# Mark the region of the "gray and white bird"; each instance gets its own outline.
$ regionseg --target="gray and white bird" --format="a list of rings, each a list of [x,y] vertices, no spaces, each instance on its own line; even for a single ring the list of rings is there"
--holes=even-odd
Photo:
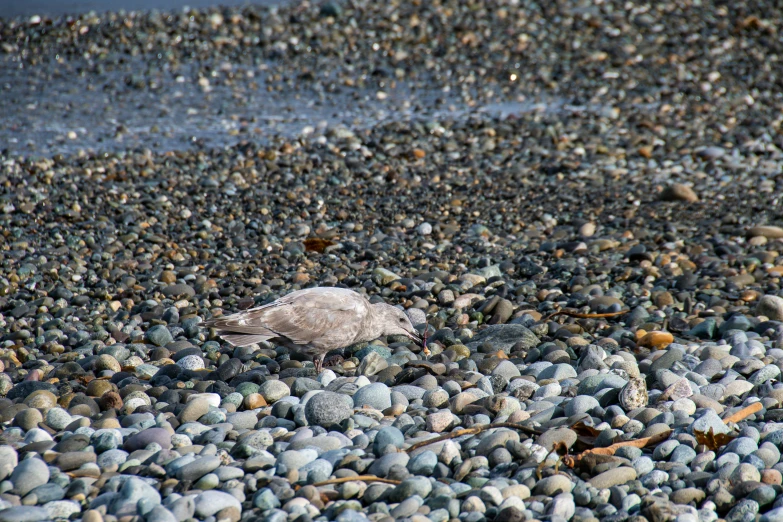
[[[403,311],[385,303],[371,304],[365,297],[349,289],[326,287],[316,287],[293,292],[267,304],[224,317],[219,317],[206,322],[205,326],[217,329],[218,335],[233,346],[245,346],[264,341],[269,341],[313,356],[316,371],[320,373],[325,354],[331,350],[389,335],[403,335],[423,346],[423,340]]]

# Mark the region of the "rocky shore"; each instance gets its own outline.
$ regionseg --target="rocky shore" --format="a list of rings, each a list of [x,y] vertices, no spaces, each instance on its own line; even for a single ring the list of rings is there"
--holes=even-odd
[[[59,121],[103,104],[122,115],[200,103],[192,121],[159,114],[167,129],[137,131],[109,118],[110,130],[64,126],[60,136],[43,136],[10,115],[0,123],[0,135],[13,136],[0,160],[0,522],[67,520],[90,522],[366,521],[783,522],[783,313],[782,108],[778,71],[780,11],[763,4],[665,3],[642,7],[622,2],[539,4],[531,2],[359,2],[94,15],[54,19],[0,20],[4,77],[42,88],[72,82],[86,92],[50,96],[27,112]],[[337,284],[402,307],[429,340],[429,356],[405,338],[385,338],[332,351],[318,376],[310,359],[269,343],[234,349],[201,324],[209,318],[267,302],[296,289]],[[255,113],[284,99],[294,108],[272,124]],[[180,124],[205,135],[170,149]],[[2,97],[36,98],[6,87]]]

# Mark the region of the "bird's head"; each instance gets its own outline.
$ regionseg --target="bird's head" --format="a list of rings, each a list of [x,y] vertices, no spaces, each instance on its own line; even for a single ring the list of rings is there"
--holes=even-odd
[[[423,339],[413,326],[410,320],[404,312],[398,308],[384,303],[374,305],[377,315],[378,324],[380,324],[382,331],[382,335],[402,335],[408,337],[419,345],[423,347]]]

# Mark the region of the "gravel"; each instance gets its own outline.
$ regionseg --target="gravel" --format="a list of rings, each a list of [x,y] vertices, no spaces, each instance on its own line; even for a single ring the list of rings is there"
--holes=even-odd
[[[96,521],[384,520],[490,522],[496,520],[675,520],[679,522],[782,521],[783,370],[783,225],[779,209],[783,146],[775,64],[781,10],[760,3],[672,5],[649,9],[613,0],[590,6],[470,3],[347,3],[102,14],[0,21],[4,83],[10,113],[0,124],[8,145],[0,157],[0,522],[62,519]],[[266,343],[235,349],[202,324],[211,318],[271,302],[294,289],[337,284],[400,307],[429,341],[427,353],[404,338],[389,337],[332,350],[318,376],[308,355]],[[281,110],[284,120],[267,119],[261,103],[275,105],[285,97],[306,112]],[[411,450],[413,445],[453,431],[454,437]],[[195,132],[225,135],[213,148]],[[35,135],[37,113],[55,122]],[[180,143],[172,129],[180,120],[190,139]],[[100,89],[102,111],[82,94]],[[345,480],[369,473],[392,483]],[[85,111],[102,125],[79,124]]]

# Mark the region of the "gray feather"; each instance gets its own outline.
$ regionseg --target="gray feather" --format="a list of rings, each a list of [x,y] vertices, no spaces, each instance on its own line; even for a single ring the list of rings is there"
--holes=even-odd
[[[232,345],[237,347],[246,346],[269,340],[270,338],[269,336],[261,335],[253,335],[233,334],[225,333],[220,336],[226,341]]]

